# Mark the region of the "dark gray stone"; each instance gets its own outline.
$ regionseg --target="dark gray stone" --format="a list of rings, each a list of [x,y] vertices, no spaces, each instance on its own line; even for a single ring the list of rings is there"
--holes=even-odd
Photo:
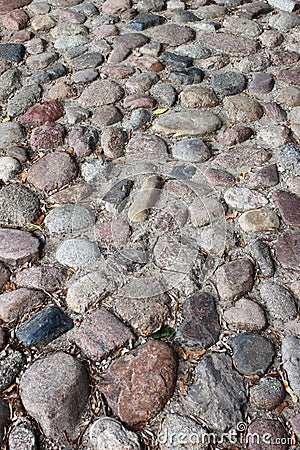
[[[247,80],[243,74],[236,72],[231,71],[229,72],[223,72],[217,73],[212,75],[211,80],[211,84],[213,88],[216,93],[222,96],[234,95],[240,93],[245,89]]]
[[[172,153],[174,158],[186,161],[192,162],[196,162],[201,163],[207,161],[211,157],[211,153],[207,145],[201,140],[196,138],[194,139],[188,139],[177,142],[172,149]]]
[[[37,346],[43,346],[70,330],[74,325],[72,319],[67,316],[58,308],[54,306],[48,306],[50,307],[44,308],[35,314],[21,325],[16,332],[16,337],[26,346],[36,345]]]
[[[67,68],[62,64],[58,63],[48,67],[48,68],[38,71],[33,74],[30,79],[34,82],[39,83],[46,83],[57,79],[67,74]]]
[[[229,340],[228,343],[233,349],[233,359],[237,370],[242,374],[246,376],[263,375],[271,364],[275,355],[275,351],[272,343],[266,338],[260,335],[246,332],[237,335]]]
[[[22,114],[32,106],[37,103],[40,98],[42,91],[41,87],[37,84],[33,84],[31,85],[25,86],[19,91],[8,101],[7,110],[8,115],[14,117]]]
[[[295,319],[297,315],[296,299],[282,286],[278,284],[270,281],[260,284],[259,289],[260,291],[262,304],[266,307],[268,313],[273,320],[280,320],[284,322]]]
[[[133,20],[128,23],[127,27],[137,31],[141,31],[148,28],[159,25],[165,22],[165,18],[162,16],[157,15],[153,14],[141,13],[137,15],[136,15]]]
[[[39,198],[31,189],[19,184],[8,185],[0,189],[0,225],[11,224],[18,226],[23,226],[27,224],[35,222],[40,217],[41,213]]]
[[[15,68],[5,71],[0,77],[0,100],[3,101],[8,99],[10,95],[17,91],[21,86],[21,74],[19,70]]]
[[[4,429],[5,427],[8,423],[10,416],[10,412],[8,404],[3,400],[1,398],[0,403],[0,445],[2,445],[3,441],[4,433]]]
[[[198,68],[192,67],[192,68],[181,70],[173,70],[169,71],[168,76],[167,76],[170,81],[176,85],[184,85],[197,83],[201,83],[204,77],[204,74],[202,70]]]
[[[153,85],[150,91],[151,94],[155,99],[159,107],[169,107],[173,106],[176,101],[177,93],[173,86],[167,83],[160,83]]]
[[[6,43],[4,44],[0,44],[0,58],[10,61],[17,62],[17,63],[21,62],[25,55],[25,48],[23,44],[15,43]]]
[[[103,196],[102,200],[111,204],[117,207],[128,197],[133,186],[133,181],[129,179],[125,179],[118,182]]]
[[[213,431],[222,432],[233,427],[237,424],[242,421],[241,407],[246,403],[246,391],[243,382],[243,377],[233,369],[230,357],[221,353],[213,353],[202,358],[195,370],[194,378],[194,382],[185,398],[187,408],[190,413],[203,420]]]
[[[179,55],[178,54],[167,51],[166,51],[161,55],[161,59],[164,65],[165,66],[172,69],[185,69],[193,64],[193,59],[187,56]]]
[[[255,260],[257,264],[262,275],[266,277],[273,277],[275,269],[274,263],[270,249],[268,245],[264,242],[258,239],[250,244],[249,247],[251,254]]]
[[[272,410],[281,404],[284,399],[286,393],[283,385],[279,378],[271,377],[265,377],[260,380],[254,386],[250,388],[250,402],[256,407],[260,409]]]
[[[11,386],[20,372],[23,367],[25,363],[25,359],[22,354],[22,353],[16,350],[10,349],[3,350],[0,354],[0,392],[2,392]]]
[[[187,180],[193,177],[193,176],[196,172],[196,167],[192,166],[185,165],[181,165],[179,166],[174,166],[170,174],[170,176],[176,179],[181,180]]]
[[[282,357],[283,367],[287,374],[289,384],[291,388],[298,397],[300,397],[300,339],[294,336],[285,336],[282,341]]]

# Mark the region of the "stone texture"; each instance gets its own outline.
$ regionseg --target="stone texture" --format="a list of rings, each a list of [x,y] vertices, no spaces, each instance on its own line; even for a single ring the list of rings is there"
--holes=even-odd
[[[108,127],[103,132],[101,136],[101,145],[104,154],[107,158],[116,159],[124,156],[125,150],[125,146],[127,142],[128,138],[127,134],[122,128],[116,127]]]
[[[94,212],[92,211],[90,207],[80,204],[65,204],[52,209],[46,217],[44,222],[49,231],[50,234],[73,234],[85,229],[89,228],[93,226],[96,220]]]
[[[216,93],[222,96],[234,95],[240,93],[245,89],[246,85],[246,79],[244,75],[238,72],[228,71],[229,72],[225,72],[214,73],[211,78],[211,83],[212,87]]]
[[[13,266],[24,264],[26,262],[34,260],[38,258],[39,254],[39,250],[40,244],[39,240],[28,232],[19,230],[4,228],[0,228],[0,261]]]
[[[226,130],[218,135],[218,140],[221,144],[231,146],[241,143],[249,139],[253,134],[253,130],[249,127],[247,127],[239,125],[236,125],[231,128],[226,129]]]
[[[19,63],[23,60],[25,53],[25,48],[23,44],[17,43],[6,43],[4,44],[0,44],[0,58],[3,58],[2,59]]]
[[[265,277],[273,277],[275,269],[273,260],[270,248],[267,243],[263,241],[258,239],[249,244],[249,249],[252,256],[255,260],[259,270],[261,274]]]
[[[220,186],[222,187],[231,186],[235,184],[235,177],[230,173],[224,170],[213,168],[207,168],[204,174],[209,183],[215,186]]]
[[[259,192],[242,187],[232,187],[225,191],[224,195],[224,199],[229,207],[230,206],[233,210],[237,210],[241,211],[250,210],[260,207],[265,206],[268,202],[267,198]]]
[[[260,409],[270,410],[274,409],[281,404],[284,399],[285,395],[285,390],[282,383],[278,378],[272,377],[265,377],[260,380],[254,386],[250,388],[250,402],[256,407]]]
[[[254,282],[254,271],[252,263],[249,259],[241,259],[233,261],[223,264],[216,272],[217,287],[219,294],[223,299],[227,300],[231,300],[238,297],[242,296],[251,290]]]
[[[183,308],[183,312],[184,322],[180,327],[176,336],[183,344],[189,347],[206,348],[214,344],[218,339],[220,328],[218,321],[218,315],[216,310],[214,298],[210,295],[206,293],[200,293],[199,295],[195,295],[186,299]]]
[[[39,306],[43,304],[45,300],[45,296],[43,292],[30,289],[21,288],[10,292],[6,292],[0,295],[0,317],[2,321],[7,322],[12,322],[18,319],[21,319],[24,314],[30,313],[34,309]]]
[[[275,82],[271,75],[268,74],[263,72],[258,72],[253,75],[253,78],[249,86],[249,90],[256,94],[266,94],[272,91]]]
[[[70,155],[64,152],[54,152],[48,154],[33,164],[29,170],[27,180],[35,187],[42,190],[49,191],[54,189],[58,189],[69,183],[75,179],[78,171],[76,163],[70,156]]]
[[[90,265],[96,262],[100,257],[100,251],[96,243],[90,241],[86,239],[80,238],[75,238],[64,241],[58,249],[56,253],[56,259],[62,264],[71,267],[75,269],[81,268],[85,268]]]
[[[229,54],[235,56],[245,56],[256,52],[257,48],[256,42],[249,38],[232,34],[226,33],[206,33],[201,36],[201,44],[210,48],[212,48],[222,53]]]
[[[277,215],[271,210],[265,209],[258,209],[256,210],[248,211],[242,214],[239,219],[239,224],[243,231],[248,232],[252,232],[269,231],[276,230],[279,226],[279,219]]]
[[[0,149],[4,149],[13,143],[17,143],[23,141],[25,137],[24,128],[19,124],[15,122],[3,122],[1,123],[0,124]]]
[[[87,315],[81,323],[75,334],[75,342],[82,352],[90,358],[98,361],[102,359],[126,344],[126,342],[135,338],[134,334],[115,316],[105,308],[101,308],[98,310],[94,311]]]
[[[167,414],[162,423],[157,439],[162,450],[180,450],[183,446],[188,450],[204,449],[209,438],[206,434],[205,430],[199,423],[187,416],[183,416],[178,414]]]
[[[4,14],[9,12],[15,9],[21,8],[28,5],[33,1],[31,0],[8,0],[10,1],[5,0],[1,0],[0,5],[0,14]]]
[[[300,233],[298,232],[286,231],[280,235],[275,244],[275,248],[276,256],[278,260],[283,267],[293,269],[300,272],[300,260],[299,256],[300,240]]]
[[[271,158],[272,154],[268,150],[262,149],[256,147],[244,146],[236,148],[231,152],[222,152],[215,158],[214,162],[222,168],[229,169],[239,169],[253,167],[261,166]]]
[[[89,128],[82,126],[73,127],[68,136],[68,141],[71,148],[73,148],[77,157],[82,158],[89,156],[92,152],[96,150],[96,146],[99,139],[99,135],[98,131],[94,128]]]
[[[105,450],[110,446],[116,449],[123,449],[127,448],[131,450],[140,450],[141,448],[137,434],[133,432],[126,429],[120,422],[115,419],[108,417],[101,417],[94,422],[91,426],[89,432],[89,437],[92,444],[94,450]]]
[[[243,383],[243,379],[232,367],[232,363],[230,357],[224,354],[218,353],[213,353],[203,357],[196,368],[194,381],[185,398],[186,405],[189,412],[203,420],[213,431],[222,432],[234,426],[242,420],[241,406],[246,403],[246,393]]]
[[[84,107],[91,108],[98,106],[108,105],[114,103],[122,98],[124,94],[122,87],[114,81],[106,79],[108,80],[98,80],[94,82],[84,90],[79,99],[80,105]]]
[[[281,70],[278,75],[278,78],[288,84],[299,86],[300,84],[300,68],[299,68],[295,67],[297,68],[285,69]]]
[[[19,162],[19,161],[14,158],[7,156],[2,156],[4,157],[0,157],[0,180],[3,182],[7,182],[16,176],[21,170],[21,166]]]
[[[299,227],[300,225],[300,197],[296,196],[296,195],[286,191],[278,190],[273,193],[273,199],[280,212],[281,215],[286,225],[296,226]]]
[[[299,379],[299,359],[300,347],[299,345],[300,339],[294,336],[285,336],[282,341],[282,357],[283,367],[287,374],[289,384],[291,388],[298,397],[300,396]]]
[[[163,44],[166,44],[173,47],[186,43],[194,38],[194,32],[191,28],[182,26],[175,24],[162,24],[164,25],[156,26],[153,30],[149,30],[148,34],[152,37],[157,41]]]
[[[227,110],[233,120],[237,121],[246,122],[251,122],[259,120],[263,116],[264,112],[262,105],[254,99],[243,94],[238,94],[228,97],[230,98],[226,97],[223,102],[225,110]]]
[[[29,423],[23,422],[18,422],[13,428],[10,432],[8,442],[10,450],[21,450],[22,448],[25,450],[38,450],[38,442],[34,428]]]
[[[223,315],[225,321],[229,324],[242,330],[253,331],[259,331],[264,330],[267,326],[267,322],[266,317],[264,311],[261,306],[257,303],[251,300],[243,298],[235,302],[234,306],[226,310]]]
[[[15,69],[6,70],[0,77],[0,100],[3,101],[8,99],[15,91],[21,87],[21,83],[20,72],[18,69],[14,68]],[[1,61],[1,56],[0,59]]]
[[[98,386],[99,390],[105,397],[114,414],[119,417],[122,421],[131,426],[139,426],[150,419],[157,415],[173,394],[175,385],[177,366],[177,356],[174,350],[166,343],[159,341],[150,341],[145,344],[141,345],[117,360],[112,364],[104,375]]]
[[[65,431],[68,437],[73,437],[76,432],[76,427],[79,425],[80,417],[86,406],[90,390],[89,385],[89,378],[86,370],[82,364],[75,358],[62,352],[56,352],[36,361],[26,370],[22,377],[20,385],[20,393],[23,405],[29,414],[37,420],[46,436],[52,438],[62,438]]]
[[[242,374],[246,376],[263,375],[271,364],[275,355],[275,350],[270,340],[260,335],[248,332],[239,334],[229,340],[228,343],[233,349],[233,358],[236,369]]]
[[[187,136],[204,136],[212,133],[221,127],[221,120],[214,114],[210,112],[202,112],[195,110],[188,110],[181,112],[177,112],[161,115],[154,124],[154,131],[161,132],[167,134],[171,134],[175,137]]]
[[[288,447],[287,440],[288,436],[283,426],[279,420],[273,419],[261,419],[257,418],[248,427],[247,432],[247,436],[249,436],[249,450],[269,450],[269,449],[286,450]],[[251,437],[256,436],[256,439]]]
[[[3,187],[0,191],[0,221],[1,225],[8,224],[12,224],[18,226],[23,226],[29,223],[35,222],[41,215],[40,203],[36,194],[32,191],[23,185],[16,184],[14,185],[8,185]]]
[[[295,299],[284,287],[278,284],[269,281],[261,284],[259,288],[261,297],[261,302],[265,307],[270,316],[274,320],[282,320],[283,322],[297,318],[297,309]]]
[[[28,109],[34,105],[40,98],[42,90],[38,84],[31,84],[27,86],[24,86],[14,94],[14,96],[8,100],[7,112],[10,116],[14,117],[18,116],[22,114]]]
[[[65,268],[56,266],[44,265],[45,266],[39,265],[41,266],[33,266],[22,270],[16,274],[16,283],[18,286],[32,289],[36,289],[45,290],[49,292],[54,292],[57,290],[62,289],[67,278],[67,272]]]
[[[2,444],[4,435],[4,429],[5,427],[8,423],[10,415],[10,413],[8,405],[5,401],[1,399],[0,404],[0,444]]]
[[[130,139],[126,149],[126,155],[132,159],[145,159],[151,161],[157,159],[164,159],[168,154],[168,149],[165,141],[158,136],[154,135],[139,135]]]
[[[46,123],[40,127],[35,128],[32,132],[30,136],[30,143],[33,149],[48,149],[55,148],[62,145],[64,141],[65,129],[61,124],[57,123],[53,123],[49,122],[50,123]]]
[[[21,123],[28,127],[33,127],[42,125],[47,122],[53,122],[57,120],[64,115],[64,110],[63,105],[59,102],[55,100],[50,100],[43,103],[32,106],[26,113],[22,115],[19,119]]]
[[[199,139],[188,139],[177,142],[173,147],[172,152],[174,158],[178,159],[191,162],[203,162],[207,161],[210,157],[211,153],[209,149],[205,143]]]
[[[10,276],[10,272],[8,268],[2,263],[0,263],[0,289],[1,291],[5,283],[9,280]]]
[[[276,164],[273,164],[262,167],[261,169],[257,169],[257,170],[250,174],[249,181],[249,185],[254,188],[260,188],[276,186],[279,182],[279,176],[277,166]]]
[[[23,367],[25,362],[25,359],[22,353],[9,347],[0,353],[0,391],[1,393],[8,388],[15,382],[16,378],[19,374]]]
[[[64,314],[60,309],[55,306],[51,306],[44,308],[34,314],[27,320],[21,324],[16,333],[16,337],[21,341],[23,345],[28,347],[32,345],[39,347],[46,345],[68,331],[73,328],[74,324],[72,319]]]

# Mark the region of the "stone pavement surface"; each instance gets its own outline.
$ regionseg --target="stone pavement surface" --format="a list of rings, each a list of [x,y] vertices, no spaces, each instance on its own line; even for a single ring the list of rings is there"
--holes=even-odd
[[[295,0],[249,1],[243,0],[0,0],[0,391],[0,448],[12,450],[87,450],[300,449],[300,229],[300,4]]]

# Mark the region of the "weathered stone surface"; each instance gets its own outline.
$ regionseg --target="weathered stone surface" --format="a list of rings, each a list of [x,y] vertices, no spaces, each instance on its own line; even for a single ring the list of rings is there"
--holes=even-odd
[[[65,129],[61,124],[57,123],[53,123],[49,122],[33,130],[30,136],[30,143],[33,149],[46,149],[55,148],[62,145],[64,141]]]
[[[185,110],[187,111],[168,113],[160,116],[154,124],[155,131],[167,134],[172,134],[176,137],[187,136],[203,136],[212,133],[221,127],[221,120],[214,114],[210,112],[205,112],[194,110]]]
[[[25,55],[25,48],[23,44],[15,43],[6,43],[4,44],[0,44],[0,58],[4,59],[5,60],[12,61],[18,63],[20,63],[23,59]]]
[[[22,226],[36,221],[41,215],[40,203],[36,194],[32,191],[23,185],[16,184],[14,185],[8,185],[3,187],[0,191],[0,224],[12,224],[18,226]]]
[[[206,348],[214,344],[218,339],[220,328],[218,321],[218,315],[215,306],[215,302],[213,297],[206,293],[200,293],[199,295],[195,295],[186,299],[183,308],[183,313],[184,321],[176,335],[177,339],[183,342],[183,344],[189,347]]]
[[[272,91],[275,82],[271,75],[268,74],[263,72],[258,72],[253,75],[253,78],[249,86],[249,90],[256,94],[266,94]]]
[[[168,414],[164,419],[158,435],[157,439],[162,450],[180,450],[183,446],[187,450],[205,449],[209,439],[204,428],[200,424],[189,417],[176,414]]]
[[[8,423],[10,417],[10,413],[8,405],[5,401],[1,399],[0,402],[0,444],[2,444],[4,435],[4,428]]]
[[[258,239],[258,240],[252,242],[249,246],[250,252],[252,256],[255,260],[261,273],[265,277],[273,277],[275,269],[274,267],[274,263],[270,249],[267,243],[263,241]]]
[[[25,137],[25,131],[23,127],[19,124],[15,122],[4,122],[0,123],[0,149],[4,149],[13,143],[17,143],[23,141]]]
[[[28,5],[33,1],[31,0],[8,0],[10,1],[5,0],[1,0],[0,5],[0,14],[4,14],[9,12],[15,9],[21,8]]]
[[[74,339],[76,343],[84,354],[90,358],[98,361],[107,356],[112,352],[123,346],[126,342],[135,338],[134,334],[115,316],[105,308],[100,308],[100,309],[92,312],[85,317],[80,326],[76,331]]]
[[[68,139],[69,144],[71,148],[73,148],[77,157],[82,158],[86,156],[89,156],[92,152],[96,150],[96,146],[99,139],[99,135],[98,131],[94,128],[89,128],[81,126],[73,127],[69,134]]]
[[[215,158],[214,162],[223,168],[228,169],[236,169],[254,167],[262,165],[270,159],[272,155],[271,152],[264,149],[260,149],[256,147],[245,146],[234,149],[232,152],[222,152]]]
[[[4,350],[0,354],[0,391],[1,393],[9,387],[14,383],[16,378],[22,369],[25,363],[25,359],[20,351],[11,349],[13,348],[9,348]]]
[[[261,302],[265,307],[270,316],[274,320],[282,320],[283,322],[297,318],[297,309],[295,299],[284,287],[278,284],[269,281],[264,283],[260,284],[259,288],[261,296]]]
[[[124,155],[125,150],[125,146],[127,142],[128,138],[127,134],[122,128],[118,127],[107,127],[103,132],[101,136],[101,144],[104,154],[108,158],[115,159],[120,157]]]
[[[207,168],[204,174],[209,183],[216,186],[223,186],[221,187],[231,186],[235,184],[235,177],[230,173],[224,170],[213,168]]]
[[[246,79],[244,75],[238,72],[229,71],[227,72],[212,73],[211,82],[212,87],[216,93],[222,96],[225,96],[237,94],[241,92],[245,89],[246,85]]]
[[[300,394],[300,386],[299,382],[300,377],[299,366],[300,344],[300,339],[294,336],[285,336],[282,341],[282,355],[283,367],[286,371],[290,387],[299,398]]]
[[[114,300],[112,306],[115,313],[129,324],[142,335],[148,336],[158,329],[162,327],[169,317],[170,313],[169,305],[170,301],[169,297],[165,294],[159,295],[151,295],[147,296],[148,291],[146,285],[142,285],[143,289],[142,292],[135,288],[134,283],[128,283]]]
[[[257,334],[247,332],[247,333],[238,334],[227,342],[233,348],[233,359],[237,370],[242,374],[246,376],[260,375],[264,374],[272,362],[275,354],[274,348],[271,342],[266,338]]]
[[[205,356],[201,359],[195,370],[195,379],[185,399],[188,410],[194,415],[205,421],[211,429],[217,432],[222,432],[234,426],[242,420],[242,414],[240,409],[246,401],[246,392],[243,383],[243,378],[233,369],[230,357],[224,354],[216,353],[212,353],[211,355]]]
[[[29,313],[38,306],[42,305],[45,299],[45,296],[43,292],[30,289],[21,288],[10,292],[6,292],[0,295],[0,318],[5,322],[12,322],[18,319],[21,319],[24,314]]]
[[[38,84],[31,84],[27,86],[23,86],[20,90],[15,93],[13,97],[8,100],[7,112],[11,117],[15,117],[20,115],[24,113],[28,109],[34,105],[39,99],[41,95],[42,90]]]
[[[12,430],[11,430],[8,438],[8,442],[10,450],[21,450],[23,446],[24,450],[38,450],[38,442],[35,431],[31,424],[25,422],[21,422],[16,424]]]
[[[288,437],[287,433],[283,426],[279,420],[273,419],[261,419],[257,418],[248,427],[246,437],[249,443],[249,450],[267,450],[275,448],[278,450],[286,450],[288,447],[287,441]],[[256,438],[252,437],[256,436]]]
[[[18,160],[9,156],[2,156],[4,157],[0,157],[0,180],[3,182],[7,182],[16,176],[21,170],[21,166]]]
[[[100,252],[99,248],[97,244],[86,239],[80,238],[75,238],[64,241],[58,249],[56,253],[56,259],[62,264],[71,267],[75,269],[81,268],[85,268],[90,265],[96,262],[100,257]]]
[[[133,180],[128,179],[124,179],[119,181],[115,184],[106,192],[102,198],[103,201],[111,207],[112,206],[116,208],[120,207],[120,208],[124,207],[124,203],[123,202],[127,199],[134,184]]]
[[[244,298],[242,298],[235,303],[234,306],[228,309],[224,312],[223,316],[226,322],[235,327],[242,330],[253,331],[259,331],[264,330],[267,326],[267,322],[266,317],[264,311],[259,304],[251,300]]]
[[[86,406],[90,390],[89,385],[89,378],[86,370],[82,364],[75,358],[62,352],[57,352],[34,362],[25,372],[21,379],[20,388],[20,395],[24,406],[30,415],[36,419],[40,425],[45,435],[51,438],[62,438],[65,431],[68,437],[74,436],[77,432],[76,427],[79,425],[80,417]]]
[[[98,301],[116,288],[116,283],[103,272],[99,271],[91,272],[75,281],[71,281],[71,283],[67,293],[66,302],[70,309],[78,313],[83,313]]]
[[[259,188],[275,186],[279,183],[279,176],[277,166],[276,164],[273,164],[265,166],[264,167],[255,171],[250,174],[249,181],[249,185],[254,188]]]
[[[116,449],[123,449],[127,448],[131,450],[140,450],[141,447],[138,436],[133,432],[126,429],[120,422],[115,419],[108,417],[102,417],[96,420],[91,426],[89,432],[89,436],[94,450],[104,450],[111,446]]]
[[[300,197],[296,196],[296,195],[286,191],[281,190],[273,192],[273,199],[275,203],[279,210],[284,222],[288,225],[295,226],[300,226]]]
[[[221,144],[230,146],[241,143],[249,139],[253,134],[253,130],[249,127],[247,127],[239,125],[236,125],[231,128],[226,129],[226,130],[218,135],[218,140]]]
[[[270,231],[275,230],[279,227],[279,219],[277,215],[271,210],[265,209],[258,209],[256,210],[248,211],[242,214],[239,219],[239,224],[243,231],[248,232]]]
[[[21,9],[17,9],[17,10],[12,11],[4,16],[2,22],[4,27],[5,27],[10,30],[17,31],[26,28],[29,18],[25,11]]]
[[[251,122],[259,120],[263,116],[264,112],[262,105],[254,99],[243,94],[238,94],[228,97],[226,97],[223,102],[225,110],[227,110],[233,120],[237,121],[246,122]]]
[[[214,91],[211,89],[196,85],[193,85],[186,88],[181,92],[180,97],[181,104],[187,108],[204,108],[213,107],[219,104],[219,100]]]
[[[34,266],[24,269],[16,274],[16,283],[18,286],[33,289],[38,289],[45,290],[49,292],[53,292],[57,290],[62,289],[67,278],[67,270],[63,267],[53,266],[47,265],[41,266]]]
[[[93,107],[97,106],[108,105],[114,103],[122,98],[124,94],[122,87],[114,81],[107,79],[105,80],[98,80],[94,82],[84,90],[79,99],[80,105],[86,107]]]
[[[300,245],[300,233],[298,232],[286,231],[280,235],[275,244],[275,250],[277,258],[282,266],[286,268],[290,268],[300,272],[300,259],[299,255]]]
[[[159,341],[150,341],[145,344],[141,345],[117,360],[111,365],[99,384],[99,390],[105,397],[114,414],[124,422],[131,426],[139,426],[150,419],[157,415],[172,395],[175,387],[177,364],[177,356],[174,350],[170,346],[163,342]]]
[[[296,68],[298,67],[294,68],[282,70],[279,72],[278,77],[280,79],[288,84],[290,84],[298,86],[300,85],[300,68]]]
[[[149,30],[148,34],[160,43],[169,45],[173,47],[186,43],[194,38],[194,32],[191,28],[182,26],[175,24],[162,24],[164,25],[157,26],[151,30]]]
[[[224,198],[227,204],[233,209],[241,211],[249,210],[264,206],[268,203],[267,198],[259,192],[242,187],[232,187],[225,191]]]
[[[60,309],[55,306],[50,306],[42,309],[33,315],[27,320],[21,324],[16,333],[16,337],[21,341],[23,345],[28,346],[34,345],[38,347],[46,345],[68,331],[73,328],[74,324],[72,319],[64,314]]]
[[[240,259],[226,263],[219,268],[216,272],[217,289],[221,297],[226,300],[231,300],[235,298],[240,297],[245,294],[251,290],[254,282],[254,271],[252,263],[249,259]]]
[[[48,229],[50,234],[62,234],[75,233],[93,226],[95,222],[96,218],[94,213],[89,206],[84,205],[80,204],[65,204],[57,207],[51,210],[47,216],[44,222]]]
[[[128,211],[128,219],[132,222],[141,222],[146,220],[151,210],[157,202],[161,193],[162,184],[163,182],[162,178],[158,175],[152,175],[143,182],[140,190],[138,191],[131,204]]]
[[[129,0],[106,0],[102,5],[102,10],[103,12],[112,14],[116,13],[120,13],[127,10],[127,9],[131,8],[131,1]]]
[[[144,135],[139,135],[130,139],[126,149],[126,156],[128,156],[132,159],[145,159],[151,161],[157,159],[163,159],[167,157],[168,153],[168,149],[165,141],[158,136],[154,135],[150,135],[142,134]]]
[[[39,254],[40,243],[39,240],[29,233],[29,232],[6,228],[0,228],[0,261],[8,264],[14,266],[23,264],[26,262],[31,261],[37,258]]]
[[[187,139],[178,142],[173,146],[172,153],[175,158],[186,161],[193,162],[205,162],[210,158],[211,154],[210,150],[207,146],[202,140],[198,139]]]
[[[207,33],[201,35],[201,44],[208,47],[216,50],[223,53],[228,54],[235,56],[245,56],[256,52],[257,48],[256,42],[249,38],[232,34],[222,33]]]
[[[115,47],[124,47],[130,50],[144,45],[149,41],[148,37],[141,33],[126,33],[115,37],[113,42]]]
[[[21,87],[21,79],[20,75],[21,75],[20,71],[18,69],[14,68],[15,69],[6,70],[0,77],[0,100],[3,101],[7,100],[10,96],[12,94],[18,89]],[[2,60],[1,58],[0,56],[0,60]]]
[[[214,197],[210,195],[204,196],[197,197],[191,204],[189,208],[191,222],[194,226],[201,227],[218,221],[224,217],[225,213],[223,205],[218,198]]]
[[[28,172],[28,182],[32,184],[37,188],[42,190],[49,191],[53,189],[58,189],[71,182],[77,175],[78,170],[75,162],[70,155],[64,152],[54,152],[48,154],[32,165]]]
[[[21,123],[28,127],[33,127],[42,125],[47,122],[53,122],[57,120],[64,115],[64,110],[63,105],[59,102],[55,100],[50,100],[43,103],[32,106],[26,113],[22,115],[19,119]]]
[[[123,107],[126,108],[134,109],[139,108],[154,108],[156,104],[156,100],[152,97],[148,95],[138,94],[134,94],[128,96],[124,98]]]
[[[285,390],[282,383],[278,378],[272,377],[265,377],[260,380],[254,386],[250,388],[250,402],[255,406],[261,409],[272,410],[281,404],[284,399],[285,395]]]
[[[2,290],[4,284],[9,280],[10,276],[10,272],[8,268],[2,263],[0,263],[0,290]]]

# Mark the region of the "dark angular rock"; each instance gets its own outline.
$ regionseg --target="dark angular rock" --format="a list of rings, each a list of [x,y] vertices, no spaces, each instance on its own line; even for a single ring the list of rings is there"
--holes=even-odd
[[[141,13],[134,17],[134,20],[130,21],[127,26],[132,29],[137,31],[141,31],[148,28],[159,25],[165,22],[165,18],[162,16],[157,15],[153,14]]]
[[[112,256],[107,259],[107,263],[114,271],[119,272],[124,274],[138,270],[142,267],[149,262],[149,257],[148,252],[144,251],[145,250],[123,248],[123,249],[119,251]]]
[[[251,253],[257,264],[262,275],[266,277],[273,277],[275,269],[274,263],[270,249],[268,245],[264,242],[259,239],[250,244],[249,248]]]
[[[118,207],[129,195],[134,183],[131,179],[125,179],[118,182],[103,196],[102,201],[110,203],[116,207]]]
[[[17,62],[17,63],[21,62],[25,55],[25,48],[23,44],[11,43],[6,43],[4,44],[0,44],[0,58],[10,61]]]
[[[64,314],[61,310],[54,306],[50,306],[41,310],[21,325],[16,332],[16,336],[25,346],[38,345],[36,346],[45,345],[70,330],[74,325],[73,320]]]
[[[223,72],[217,73],[212,75],[211,79],[211,83],[212,87],[217,94],[226,96],[230,95],[234,95],[240,93],[245,89],[247,80],[243,74],[236,72],[229,71],[231,72]]]
[[[279,210],[284,222],[287,224],[285,225],[295,226],[300,227],[300,197],[292,193],[283,190],[279,190],[274,192],[272,197],[275,203]]]
[[[45,83],[56,80],[57,79],[67,74],[67,67],[60,63],[58,63],[41,70],[40,70],[36,72],[31,76],[31,80],[37,83]]]
[[[167,76],[170,81],[176,85],[184,85],[197,83],[201,83],[204,77],[204,74],[202,70],[198,68],[194,67],[191,68],[182,70],[173,70],[169,71],[168,76]]]
[[[218,135],[218,140],[221,144],[230,146],[238,144],[243,142],[249,139],[253,134],[253,130],[249,127],[238,125],[236,125],[231,128],[226,129],[226,130]]]
[[[174,69],[184,69],[192,65],[193,63],[193,59],[187,56],[183,56],[167,51],[166,51],[161,55],[161,59],[164,65],[169,68]]]
[[[218,320],[218,315],[216,310],[214,298],[210,295],[206,293],[201,293],[197,295],[187,298],[183,306],[183,311],[184,321],[176,336],[185,345],[189,347],[206,348],[214,344],[218,339],[220,328]]]
[[[257,334],[247,332],[247,333],[238,334],[227,342],[233,348],[233,359],[237,370],[242,374],[246,376],[263,375],[271,364],[273,360],[275,353],[273,345],[269,340],[262,336]]]
[[[249,178],[249,183],[250,187],[258,188],[276,186],[279,182],[279,176],[276,164],[272,164],[263,167],[252,173]]]
[[[147,343],[140,346],[114,361],[103,377],[98,386],[99,390],[105,397],[109,405],[112,409],[115,415],[128,425],[138,427],[158,414],[172,396],[175,386],[177,366],[177,356],[174,350],[167,344],[161,341],[148,341]]]
[[[196,172],[196,167],[192,166],[185,165],[182,165],[178,166],[174,166],[170,174],[170,176],[176,179],[181,180],[186,180],[191,179]]]
[[[103,57],[101,53],[99,52],[87,52],[82,55],[72,60],[71,65],[72,67],[78,71],[90,68],[95,68],[100,65],[103,61]]]

